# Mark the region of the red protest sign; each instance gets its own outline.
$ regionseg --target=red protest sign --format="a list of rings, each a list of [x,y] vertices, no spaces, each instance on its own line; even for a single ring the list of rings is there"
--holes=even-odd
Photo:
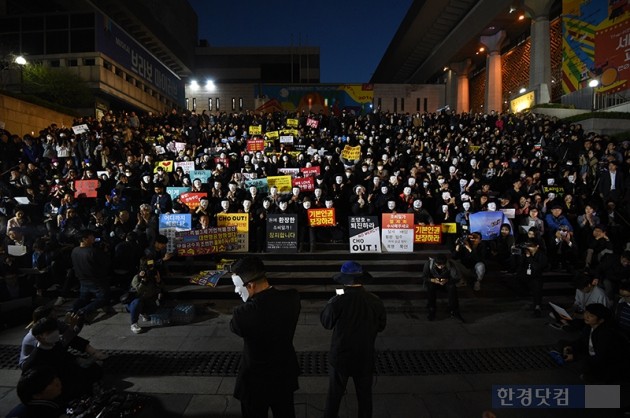
[[[207,197],[207,193],[186,192],[179,195],[179,198],[182,203],[186,205],[192,210],[196,209],[200,203],[200,198]]]
[[[300,169],[301,173],[306,177],[311,176],[315,177],[320,175],[320,167],[318,166],[314,166],[310,167],[304,167]]]
[[[247,151],[252,152],[260,151],[264,151],[265,146],[264,141],[263,139],[253,139],[247,141]]]
[[[306,124],[307,126],[315,129],[318,127],[319,121],[315,119],[311,118],[308,118]]]
[[[229,158],[225,158],[215,157],[214,160],[215,164],[222,164],[226,167],[229,167],[230,163],[230,162]]]
[[[97,197],[97,191],[99,184],[99,180],[76,180],[75,183],[75,192],[74,197],[77,198],[82,197],[93,198]]]
[[[301,191],[312,191],[315,189],[314,184],[314,177],[298,177],[292,179],[292,186],[295,187],[299,187]]]

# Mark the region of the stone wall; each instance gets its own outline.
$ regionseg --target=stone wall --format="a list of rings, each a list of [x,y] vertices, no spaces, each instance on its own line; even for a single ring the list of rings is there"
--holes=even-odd
[[[21,136],[33,132],[37,134],[43,129],[54,123],[60,126],[72,126],[73,116],[68,115],[36,105],[8,96],[0,94],[0,122],[5,124],[5,129],[13,134],[17,134]]]

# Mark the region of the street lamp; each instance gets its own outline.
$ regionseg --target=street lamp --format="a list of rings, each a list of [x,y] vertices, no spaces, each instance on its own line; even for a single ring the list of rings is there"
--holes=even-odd
[[[595,90],[599,85],[599,80],[597,79],[591,79],[588,84],[588,85],[592,90],[591,111],[593,111],[597,110],[596,95],[596,90]]]
[[[24,56],[20,55],[15,58],[14,62],[19,65],[20,69],[20,93],[23,93],[23,71],[24,67],[27,63],[27,61]]]

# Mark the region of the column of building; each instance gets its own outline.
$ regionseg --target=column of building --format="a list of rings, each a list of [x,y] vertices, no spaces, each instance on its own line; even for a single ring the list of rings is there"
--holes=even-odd
[[[535,100],[537,104],[550,102],[551,96],[551,85],[550,28],[549,15],[553,0],[524,0],[523,7],[531,19],[530,54],[529,90],[535,92]]]

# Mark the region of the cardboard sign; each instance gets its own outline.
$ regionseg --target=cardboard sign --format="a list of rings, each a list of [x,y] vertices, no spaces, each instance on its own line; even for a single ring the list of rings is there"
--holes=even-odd
[[[248,129],[249,134],[252,135],[261,135],[262,133],[262,126],[258,125],[250,125]]]
[[[335,208],[316,208],[314,209],[308,209],[307,214],[309,222],[309,227],[328,227],[335,226],[336,222],[335,215]]]
[[[89,132],[89,128],[87,124],[80,124],[82,125],[77,125],[72,127],[73,132],[76,136],[77,135],[84,133]]]
[[[304,167],[300,169],[300,170],[304,177],[310,176],[315,177],[320,175],[320,167],[318,166],[314,166],[310,167]]]
[[[349,216],[349,235],[350,253],[381,253],[381,245],[380,232],[378,222],[378,218],[375,216]]]
[[[278,173],[285,175],[290,175],[288,176],[295,177],[300,172],[299,168],[278,168]]]
[[[428,226],[426,225],[419,225],[417,223],[414,227],[414,243],[425,244],[442,244],[442,229],[441,225]]]
[[[194,192],[187,192],[180,194],[180,201],[184,204],[189,207],[190,210],[195,210],[199,206],[201,198],[207,197],[207,193],[203,192],[204,193]]]
[[[264,140],[262,139],[253,139],[247,141],[247,151],[250,152],[263,151],[264,149]]]
[[[237,232],[239,249],[235,249],[234,251],[242,251],[246,252],[249,251],[249,242],[248,238],[249,226],[249,214],[245,213],[219,213],[217,216],[217,226],[222,227],[229,227],[233,226],[237,228]]]
[[[166,236],[169,239],[166,248],[167,252],[172,253],[176,251],[176,236],[177,232],[188,231],[192,228],[192,214],[161,214],[159,218],[159,233]]]
[[[75,180],[75,190],[74,198],[93,198],[97,197],[99,182],[98,180]]]
[[[344,149],[342,151],[341,157],[349,161],[359,160],[361,157],[361,147],[359,146],[352,147],[348,145],[345,145]]]
[[[268,176],[267,179],[267,184],[269,188],[273,187],[277,187],[279,193],[290,193],[292,188],[292,181],[291,176]]]
[[[413,214],[382,214],[382,239],[381,237],[382,247],[384,252],[413,252],[414,233]]]
[[[159,167],[163,168],[165,172],[172,172],[174,167],[174,162],[171,160],[166,160],[162,161],[158,161],[155,166],[154,169],[154,173],[156,173],[157,172]]]
[[[205,270],[201,271],[194,276],[190,278],[189,282],[192,284],[196,284],[201,286],[214,287],[218,284],[220,278],[226,276],[229,272],[226,270]]]
[[[267,216],[266,243],[266,252],[283,253],[293,253],[297,252],[298,246],[297,240],[298,228],[297,214],[270,214]]]
[[[212,171],[210,170],[191,170],[189,174],[191,181],[193,181],[196,179],[200,179],[203,183],[207,183],[209,179],[210,179],[212,175]]]
[[[194,161],[184,161],[182,162],[175,162],[175,169],[181,167],[182,169],[185,174],[190,174],[191,171],[195,170],[195,165]]]
[[[306,123],[307,127],[313,128],[316,129],[318,128],[319,122],[318,120],[312,118],[308,118]]]
[[[315,190],[315,185],[314,187],[315,182],[314,177],[297,177],[292,179],[293,185],[293,187],[299,187],[301,191],[307,191],[309,192]]]

